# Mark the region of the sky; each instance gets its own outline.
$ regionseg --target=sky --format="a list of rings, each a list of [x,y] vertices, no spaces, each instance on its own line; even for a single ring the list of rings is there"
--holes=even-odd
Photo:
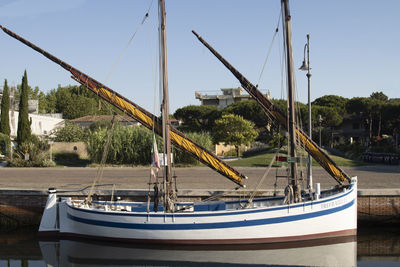
[[[157,0],[9,0],[0,0],[0,24],[18,34],[104,84],[153,113],[158,113],[158,98],[154,96],[158,86],[157,62],[158,40],[158,21]],[[200,101],[195,98],[195,91],[216,95],[220,88],[239,87],[239,83],[231,73],[196,39],[191,30],[196,31],[254,84],[259,84],[259,88],[270,91],[271,97],[280,98],[285,95],[285,79],[282,75],[282,31],[281,27],[273,42],[274,33],[280,19],[280,0],[203,0],[199,1],[185,0],[166,0],[168,76],[171,112],[186,105],[199,105]],[[296,69],[295,74],[296,94],[299,101],[307,103],[307,83],[306,72],[298,70],[303,60],[306,35],[310,33],[311,100],[331,94],[347,97],[368,97],[371,93],[381,91],[390,98],[400,98],[400,33],[400,0],[377,1],[365,0],[344,1],[292,0],[289,5],[292,19],[293,58]],[[29,85],[45,92],[58,87],[77,84],[64,69],[4,33],[0,31],[0,85],[6,78],[11,86],[21,83],[23,72],[27,70]],[[136,35],[124,54],[124,49],[137,29]],[[139,27],[149,7],[149,18]],[[262,68],[271,45],[271,51],[261,76]],[[122,54],[117,66],[113,67]]]

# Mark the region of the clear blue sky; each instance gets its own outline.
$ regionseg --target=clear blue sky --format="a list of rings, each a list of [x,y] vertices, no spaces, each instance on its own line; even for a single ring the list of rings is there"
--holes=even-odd
[[[149,19],[138,32],[132,44],[111,77],[106,81],[106,77],[145,14],[152,0],[131,1],[125,0],[0,0],[0,24],[8,28],[110,87],[150,111],[154,110],[154,69],[157,47],[157,0],[153,1]],[[365,0],[345,1],[299,0],[290,2],[292,21],[294,60],[297,69],[303,61],[303,51],[307,32],[312,36],[310,40],[312,76],[311,80],[312,100],[328,93],[346,97],[367,96],[376,91],[382,91],[390,98],[400,98],[400,16],[400,0],[376,1]],[[280,0],[203,0],[199,1],[181,0],[166,0],[167,20],[168,65],[171,111],[189,104],[200,104],[195,98],[195,91],[216,91],[223,88],[240,86],[236,79],[198,41],[190,31],[194,29],[252,82],[258,83],[261,70],[279,18]],[[26,68],[29,84],[45,92],[60,85],[76,84],[68,73],[36,52],[21,44],[4,33],[0,31],[0,84],[6,77],[10,85],[19,84]],[[280,30],[258,88],[268,89],[274,99],[282,96],[280,56],[282,34]],[[304,103],[307,98],[307,80],[304,72],[296,70],[296,82],[298,99]]]

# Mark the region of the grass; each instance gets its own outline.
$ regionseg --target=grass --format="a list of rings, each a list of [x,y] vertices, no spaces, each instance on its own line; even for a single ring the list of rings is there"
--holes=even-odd
[[[239,159],[234,161],[230,161],[229,164],[235,167],[267,167],[270,163],[275,153],[270,151],[266,152],[252,156]],[[329,157],[339,166],[350,166],[348,167],[366,165],[368,164],[360,161],[358,161],[349,159],[333,155],[328,153]],[[320,166],[319,163],[314,160],[313,161],[313,166]],[[282,163],[279,163],[275,162],[273,166],[281,166]]]

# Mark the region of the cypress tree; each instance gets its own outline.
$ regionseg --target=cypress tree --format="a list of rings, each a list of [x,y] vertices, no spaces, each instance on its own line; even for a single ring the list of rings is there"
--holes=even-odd
[[[30,141],[31,135],[31,131],[28,112],[28,96],[29,92],[26,69],[25,71],[22,80],[20,99],[19,106],[18,126],[17,133],[17,138],[16,140],[19,146],[24,142],[26,142]]]
[[[0,132],[8,136],[10,136],[10,129],[9,114],[10,102],[9,93],[9,89],[7,84],[7,80],[5,80],[3,90],[3,92],[1,104],[1,108],[0,127]]]

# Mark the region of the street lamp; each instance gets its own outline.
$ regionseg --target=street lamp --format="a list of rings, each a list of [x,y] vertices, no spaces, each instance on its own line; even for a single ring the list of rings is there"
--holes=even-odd
[[[308,133],[311,141],[312,139],[312,126],[311,107],[311,100],[310,93],[311,95],[310,84],[310,79],[312,75],[311,75],[310,71],[309,50],[309,40],[310,36],[311,35],[307,34],[307,42],[304,47],[304,59],[302,65],[299,69],[304,71],[308,71],[306,75],[308,80]],[[311,191],[312,189],[312,159],[310,154],[308,154],[308,187]],[[307,61],[306,58],[306,53],[307,55]]]
[[[321,115],[318,115],[319,131],[319,145],[321,148],[321,143],[322,135],[321,137],[322,122],[323,120]]]

